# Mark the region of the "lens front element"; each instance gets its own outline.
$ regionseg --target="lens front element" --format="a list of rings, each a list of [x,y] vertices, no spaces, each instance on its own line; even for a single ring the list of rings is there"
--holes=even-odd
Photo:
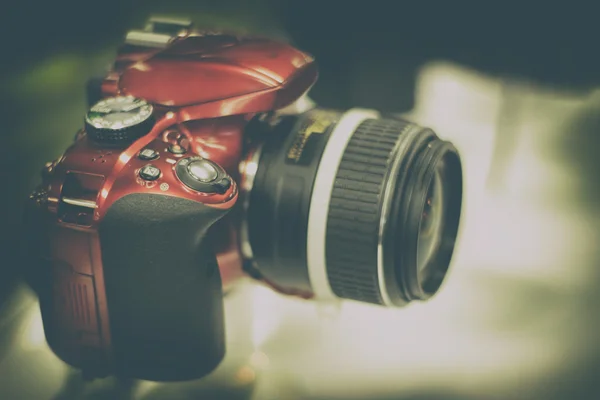
[[[421,217],[419,231],[417,255],[417,268],[420,275],[421,273],[421,279],[426,279],[428,274],[427,262],[438,245],[441,238],[441,229],[444,216],[443,202],[444,198],[443,187],[440,181],[440,173],[436,172],[433,179],[429,185]]]

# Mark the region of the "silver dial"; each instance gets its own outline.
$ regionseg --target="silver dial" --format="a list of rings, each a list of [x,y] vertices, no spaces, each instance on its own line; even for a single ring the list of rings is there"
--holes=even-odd
[[[120,130],[130,128],[148,120],[152,116],[153,106],[144,100],[130,96],[118,96],[104,99],[92,106],[86,115],[86,123],[97,129],[106,130]]]

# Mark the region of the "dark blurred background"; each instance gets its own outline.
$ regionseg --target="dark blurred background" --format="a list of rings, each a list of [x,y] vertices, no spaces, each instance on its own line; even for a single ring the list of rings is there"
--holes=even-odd
[[[600,85],[599,25],[597,9],[587,10],[570,3],[531,3],[483,2],[460,5],[456,2],[362,1],[215,0],[141,1],[112,0],[94,1],[14,1],[5,4],[0,20],[0,72],[2,131],[4,144],[0,149],[2,193],[0,197],[0,298],[4,307],[9,303],[20,274],[20,247],[22,202],[36,181],[38,172],[44,162],[58,156],[81,125],[85,104],[84,84],[89,77],[103,73],[127,29],[142,27],[148,16],[156,14],[187,15],[201,26],[239,30],[281,37],[316,56],[320,69],[320,80],[310,94],[316,102],[327,107],[348,108],[354,106],[377,108],[383,111],[404,112],[413,109],[417,74],[422,66],[432,61],[443,60],[494,77],[526,82],[555,91],[584,94]],[[573,174],[589,177],[577,198],[584,207],[594,207],[599,199],[596,156],[600,143],[596,110],[587,108],[577,123],[586,133],[563,141],[564,152],[553,155],[574,165]],[[564,398],[590,398],[586,391],[600,375],[597,367],[591,366],[577,375],[582,379],[567,390]],[[507,131],[505,142],[516,140],[516,133]],[[422,398],[455,398],[433,394]],[[10,323],[0,323],[0,327],[9,329]]]

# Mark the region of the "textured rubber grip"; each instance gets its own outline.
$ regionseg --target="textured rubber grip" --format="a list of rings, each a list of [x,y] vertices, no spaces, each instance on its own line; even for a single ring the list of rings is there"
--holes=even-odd
[[[370,119],[363,122],[357,129],[349,141],[339,166],[332,191],[327,223],[326,246],[326,258],[328,278],[332,290],[338,297],[376,304],[384,304],[380,288],[380,271],[378,271],[378,245],[383,195],[398,141],[403,132],[411,125],[407,122],[389,119]]]
[[[176,381],[200,378],[213,370],[224,357],[224,324],[221,281],[215,256],[206,237],[207,229],[225,214],[227,210],[219,210],[191,200],[155,194],[133,194],[121,198],[110,207],[100,226],[101,247],[115,368],[118,376],[157,381]]]

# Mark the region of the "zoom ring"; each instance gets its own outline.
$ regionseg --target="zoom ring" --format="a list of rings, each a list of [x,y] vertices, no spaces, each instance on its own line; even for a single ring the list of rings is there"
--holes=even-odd
[[[403,121],[388,119],[370,119],[363,122],[354,133],[347,146],[338,169],[331,197],[328,213],[326,241],[326,260],[328,279],[332,290],[338,297],[376,304],[383,304],[378,275],[378,242],[382,200],[386,182],[394,155],[394,150],[401,134],[412,124]]]

